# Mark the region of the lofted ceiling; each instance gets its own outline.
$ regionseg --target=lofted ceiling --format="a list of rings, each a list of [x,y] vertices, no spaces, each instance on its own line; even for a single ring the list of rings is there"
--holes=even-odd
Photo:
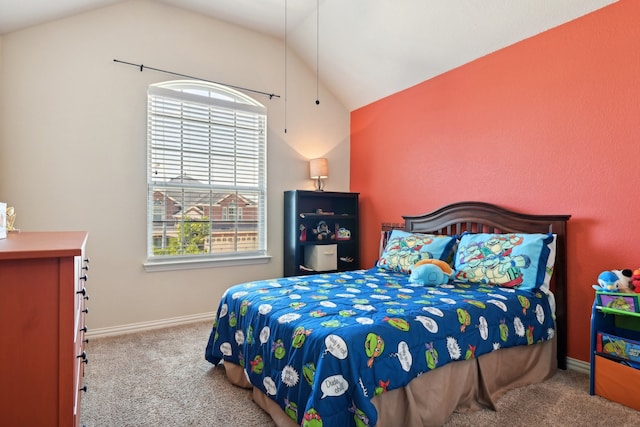
[[[162,3],[196,12],[245,27],[284,40],[286,16],[287,45],[318,75],[324,86],[340,99],[349,110],[353,110],[478,58],[613,3],[618,0],[154,0]],[[0,0],[0,35],[49,21],[123,1],[118,0]]]

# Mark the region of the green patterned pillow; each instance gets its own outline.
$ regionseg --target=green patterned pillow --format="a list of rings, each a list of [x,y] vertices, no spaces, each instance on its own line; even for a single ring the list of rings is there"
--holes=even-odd
[[[375,265],[378,267],[397,272],[409,273],[413,264],[422,259],[436,259],[447,261],[450,257],[457,240],[456,236],[436,235],[415,233],[411,233],[400,230],[393,230],[383,252]]]
[[[479,233],[462,235],[455,255],[454,266],[455,271],[454,278],[459,281],[481,283],[504,287],[526,289],[548,288],[555,259],[555,234],[487,234]]]

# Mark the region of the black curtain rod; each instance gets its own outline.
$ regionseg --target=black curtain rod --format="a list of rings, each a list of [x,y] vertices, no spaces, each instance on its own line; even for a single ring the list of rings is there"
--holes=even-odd
[[[147,69],[167,74],[186,78],[191,79],[203,81],[211,83],[218,84],[241,90],[266,96],[270,99],[274,98],[280,98],[280,96],[275,94],[246,88],[217,82],[205,79],[195,77],[183,74],[160,69],[147,66],[114,59],[114,62],[120,63],[137,67],[141,72]]]

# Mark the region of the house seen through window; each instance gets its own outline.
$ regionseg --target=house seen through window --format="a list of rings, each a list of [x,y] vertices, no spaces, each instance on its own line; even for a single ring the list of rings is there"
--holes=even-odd
[[[207,260],[265,256],[266,249],[266,108],[251,98],[233,89],[212,83],[197,81],[170,81],[149,86],[148,92],[148,166],[148,259],[152,262],[172,261],[181,258],[195,258]]]

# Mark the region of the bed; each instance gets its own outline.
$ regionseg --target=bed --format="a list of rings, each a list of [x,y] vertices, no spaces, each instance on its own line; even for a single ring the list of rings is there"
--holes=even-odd
[[[205,352],[207,361],[223,366],[231,383],[253,389],[253,400],[269,413],[277,426],[419,426],[442,425],[454,411],[465,412],[494,407],[497,399],[509,389],[543,381],[553,375],[557,368],[566,369],[566,224],[570,215],[534,215],[519,213],[482,202],[459,202],[419,216],[404,216],[403,230],[387,229],[389,239],[375,267],[356,271],[299,276],[253,282],[232,286],[222,297]],[[417,257],[443,259],[455,267],[451,280],[443,286],[425,286],[409,281],[410,265]]]

